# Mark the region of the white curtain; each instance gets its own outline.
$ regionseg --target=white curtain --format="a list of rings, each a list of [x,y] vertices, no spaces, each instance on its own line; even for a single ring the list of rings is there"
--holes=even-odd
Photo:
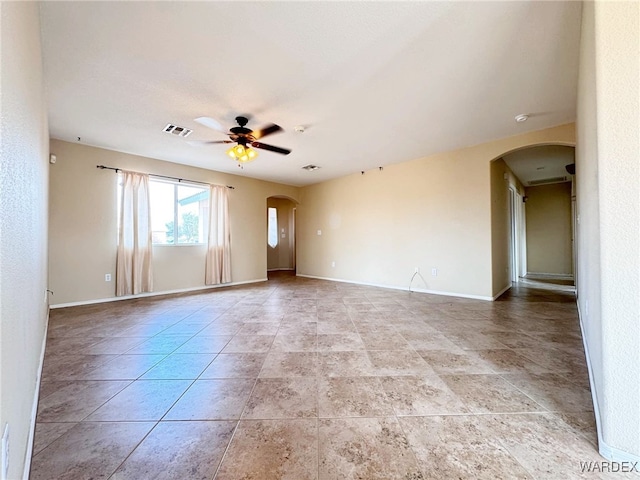
[[[211,185],[209,195],[209,223],[208,246],[206,261],[205,284],[212,285],[231,282],[230,253],[230,236],[228,206],[228,192],[227,188],[223,186]]]
[[[123,183],[121,193],[116,275],[116,295],[120,296],[152,291],[152,272],[151,268],[152,256],[152,238],[149,193],[149,179],[148,175],[130,172],[122,172]]]

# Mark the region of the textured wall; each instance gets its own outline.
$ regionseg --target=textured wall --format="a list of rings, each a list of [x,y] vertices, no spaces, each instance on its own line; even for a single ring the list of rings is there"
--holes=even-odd
[[[620,460],[628,453],[640,458],[640,385],[640,328],[638,322],[640,315],[640,225],[639,214],[640,195],[639,146],[640,116],[639,79],[640,5],[636,2],[585,2],[583,13],[578,109],[576,163],[578,230],[578,300],[589,358],[590,370],[599,410],[600,452],[609,458]]]
[[[604,371],[603,439],[610,446],[640,456],[640,346],[640,242],[640,107],[639,86],[640,4],[636,2],[595,2],[595,21],[596,97],[598,152],[598,174],[600,223],[601,298]]]
[[[10,430],[9,479],[22,478],[25,465],[37,384],[37,378],[47,317],[47,307],[44,296],[47,285],[48,137],[42,78],[38,5],[31,2],[1,2],[1,101],[0,230],[0,425],[3,431],[8,422]]]

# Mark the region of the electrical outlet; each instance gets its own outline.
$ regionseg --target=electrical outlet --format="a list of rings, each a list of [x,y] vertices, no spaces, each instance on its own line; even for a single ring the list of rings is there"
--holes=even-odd
[[[110,282],[111,280],[111,274],[105,274],[105,282]]]
[[[419,267],[415,267],[414,271],[415,273],[419,273],[420,271]]]
[[[436,276],[438,275],[438,271],[437,268],[432,268],[431,270],[431,274],[432,276]]]
[[[9,455],[9,424],[7,423],[4,430],[1,443],[1,468],[2,480],[8,480]]]

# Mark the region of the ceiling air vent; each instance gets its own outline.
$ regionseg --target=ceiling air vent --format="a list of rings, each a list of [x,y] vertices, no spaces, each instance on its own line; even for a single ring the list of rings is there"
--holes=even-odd
[[[172,124],[168,124],[163,130],[165,132],[174,135],[182,137],[186,137],[192,133],[192,130]]]
[[[543,179],[533,180],[526,183],[530,186],[543,185],[545,184],[560,183],[568,181],[566,176],[561,176],[559,177],[555,177]]]
[[[304,169],[308,171],[314,171],[320,169],[320,167],[316,165],[310,164],[306,165],[301,168]]]

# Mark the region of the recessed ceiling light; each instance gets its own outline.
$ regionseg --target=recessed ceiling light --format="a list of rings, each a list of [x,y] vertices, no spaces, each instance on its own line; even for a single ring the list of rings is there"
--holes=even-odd
[[[316,165],[310,164],[304,166],[301,168],[310,171],[314,171],[320,169],[320,167]]]
[[[520,114],[515,117],[515,121],[519,123],[525,122],[529,117],[529,115],[525,114]]]
[[[298,133],[304,133],[305,129],[304,125],[298,125],[294,127],[294,131]]]

